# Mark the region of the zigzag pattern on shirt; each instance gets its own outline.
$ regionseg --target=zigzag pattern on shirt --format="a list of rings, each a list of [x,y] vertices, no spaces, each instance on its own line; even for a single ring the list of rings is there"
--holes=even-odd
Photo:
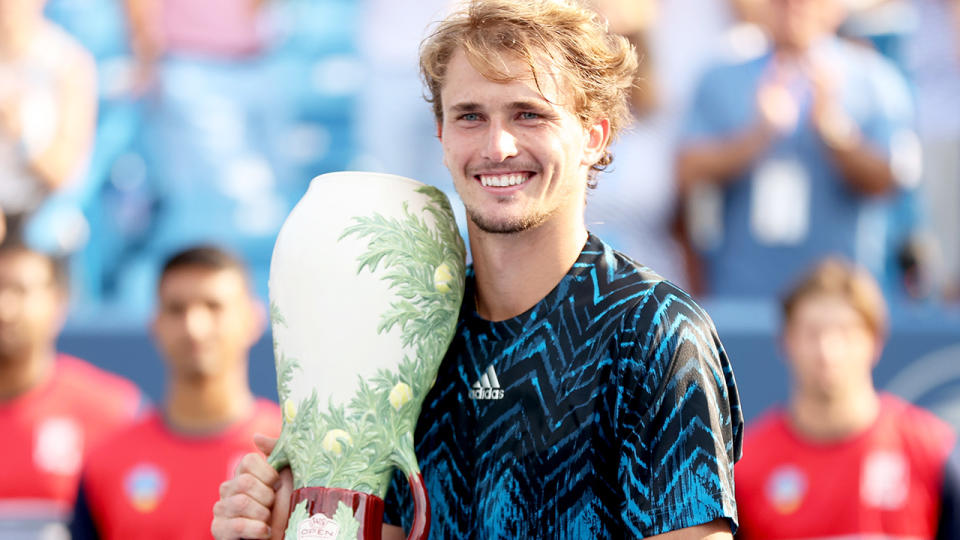
[[[471,304],[465,308],[456,336],[417,426],[418,454],[432,504],[434,534],[441,538],[558,537],[562,538],[643,536],[736,514],[733,504],[732,463],[739,446],[740,410],[730,368],[708,316],[679,289],[618,254],[592,236],[577,263],[555,290],[526,314],[495,324],[476,317]],[[504,396],[499,400],[470,400],[469,389],[493,365]]]

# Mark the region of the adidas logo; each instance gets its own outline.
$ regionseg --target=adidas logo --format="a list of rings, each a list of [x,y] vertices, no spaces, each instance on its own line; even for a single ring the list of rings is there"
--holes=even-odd
[[[504,390],[502,390],[496,374],[491,363],[478,381],[473,384],[472,388],[469,392],[469,397],[474,400],[498,400],[504,398]]]

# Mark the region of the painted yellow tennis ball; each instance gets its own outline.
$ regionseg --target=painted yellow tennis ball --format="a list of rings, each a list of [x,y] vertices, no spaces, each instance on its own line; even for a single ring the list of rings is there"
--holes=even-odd
[[[441,263],[435,270],[434,275],[434,280],[435,288],[438,292],[445,293],[450,291],[451,289],[450,285],[454,278],[449,266],[445,263]]]
[[[351,444],[352,440],[350,436],[346,431],[339,429],[333,429],[328,431],[321,442],[321,447],[328,452],[338,456],[342,454],[345,445]]]
[[[413,396],[411,387],[407,384],[403,382],[398,382],[390,392],[388,398],[391,405],[395,410],[399,410],[402,406],[411,400]]]
[[[287,423],[291,423],[295,420],[297,413],[297,408],[295,404],[290,398],[285,400],[283,408],[284,418]]]

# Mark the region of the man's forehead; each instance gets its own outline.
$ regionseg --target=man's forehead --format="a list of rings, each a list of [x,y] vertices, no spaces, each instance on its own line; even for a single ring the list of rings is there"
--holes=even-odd
[[[440,91],[447,89],[451,85],[450,66],[455,66],[462,70],[472,70],[488,81],[506,86],[518,83],[526,85],[533,90],[526,100],[538,100],[545,104],[563,106],[562,97],[568,94],[568,85],[561,69],[544,52],[528,59],[513,51],[501,50],[482,56],[457,48],[448,62],[448,74]]]
[[[9,275],[16,275],[29,276],[32,281],[47,281],[51,280],[54,274],[53,263],[44,256],[30,251],[13,251],[0,255],[0,272]]]
[[[159,289],[161,295],[173,293],[175,288],[179,293],[204,290],[212,292],[247,292],[247,281],[245,276],[240,270],[231,267],[217,268],[212,268],[201,266],[185,266],[170,271],[162,278]]]

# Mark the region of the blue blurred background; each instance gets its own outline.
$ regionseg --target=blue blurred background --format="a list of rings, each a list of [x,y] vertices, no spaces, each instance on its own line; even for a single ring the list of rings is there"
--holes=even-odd
[[[95,140],[85,178],[53,194],[35,214],[26,233],[32,244],[71,257],[72,312],[60,342],[60,349],[132,378],[157,402],[162,394],[162,366],[147,332],[158,265],[171,251],[202,240],[223,244],[242,255],[252,268],[258,294],[265,300],[272,242],[283,220],[315,175],[338,170],[378,170],[406,175],[438,186],[456,199],[442,165],[429,105],[424,102],[416,70],[417,46],[429,22],[439,19],[446,1],[277,0],[264,2],[258,17],[264,29],[258,49],[242,55],[172,52],[158,62],[150,87],[139,88],[130,27],[123,3],[116,0],[49,0],[45,14],[72,35],[96,58],[99,107]],[[898,272],[883,277],[892,309],[892,336],[875,374],[878,385],[927,406],[960,428],[960,307],[951,294],[904,294]],[[630,144],[645,145],[637,156],[658,155],[664,163],[673,152],[660,127],[683,115],[683,98],[669,99],[659,116],[644,121],[613,150],[623,154],[622,166],[602,182],[588,205],[588,226],[669,278],[685,282],[669,257],[631,246],[631,240],[663,233],[655,226],[625,224],[618,215],[664,216],[671,206],[669,169],[651,157],[632,170],[643,171],[634,183],[618,180],[631,170]],[[704,297],[734,364],[748,421],[772,403],[786,399],[787,379],[778,344],[779,314],[775,298]],[[687,93],[712,46],[708,36],[722,36],[737,21],[720,0],[664,2],[660,28],[653,35],[662,44],[657,65],[662,79]],[[915,29],[899,17],[894,24],[850,22],[849,31],[868,36],[895,62],[906,38]],[[256,394],[277,398],[269,334],[253,349],[250,380]],[[624,207],[638,184],[648,191],[635,207]],[[685,17],[680,9],[700,9],[703,19],[679,23]],[[716,20],[709,32],[689,27]]]

